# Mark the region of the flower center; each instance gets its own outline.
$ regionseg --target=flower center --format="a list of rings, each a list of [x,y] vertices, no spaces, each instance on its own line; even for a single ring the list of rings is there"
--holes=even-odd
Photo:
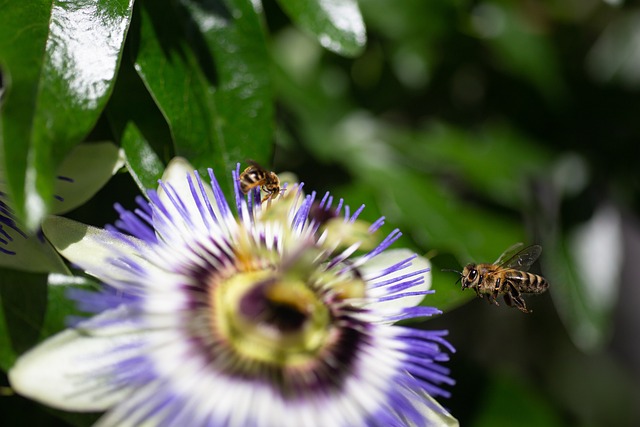
[[[218,284],[212,294],[214,311],[214,328],[221,336],[243,359],[290,367],[302,364],[316,357],[331,335],[331,314],[329,309],[314,291],[303,281],[295,277],[282,277],[272,270],[264,270],[238,273]]]

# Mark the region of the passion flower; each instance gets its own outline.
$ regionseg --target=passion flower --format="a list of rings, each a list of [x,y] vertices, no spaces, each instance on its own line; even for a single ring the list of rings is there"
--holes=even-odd
[[[19,393],[58,408],[79,411],[105,411],[99,425],[226,426],[413,426],[456,423],[431,396],[447,396],[446,386],[454,384],[443,364],[452,348],[444,339],[445,331],[429,331],[397,325],[396,321],[438,314],[438,309],[417,305],[430,290],[429,261],[403,249],[388,249],[401,234],[397,230],[379,241],[375,238],[383,219],[370,225],[358,219],[361,209],[353,211],[327,194],[320,198],[315,193],[303,194],[301,185],[294,185],[262,204],[258,189],[245,197],[240,190],[235,170],[235,215],[210,169],[211,188],[195,173],[176,174],[181,161],[170,166],[168,182],[161,182],[159,192],[150,191],[133,213],[118,207],[121,220],[105,231],[54,217],[44,223],[45,234],[68,260],[103,282],[102,291],[74,290],[69,293],[84,311],[96,313],[23,355],[8,374],[13,388]],[[80,230],[81,237],[68,242]]]

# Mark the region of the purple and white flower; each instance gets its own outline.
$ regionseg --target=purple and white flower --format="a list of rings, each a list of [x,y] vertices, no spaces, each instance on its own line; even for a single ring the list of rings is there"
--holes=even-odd
[[[261,204],[258,190],[245,197],[235,185],[235,212],[228,203],[210,169],[211,188],[192,172],[187,174],[185,161],[174,160],[157,192],[150,191],[134,212],[119,208],[120,220],[106,231],[56,217],[46,220],[43,231],[65,257],[105,284],[99,292],[75,289],[69,293],[84,311],[96,313],[23,355],[9,372],[10,383],[18,393],[57,408],[76,411],[106,411],[98,423],[105,426],[150,425],[173,426],[397,426],[458,425],[456,421],[432,398],[449,394],[446,388],[454,383],[443,365],[452,349],[441,332],[398,326],[397,321],[439,314],[437,309],[418,305],[430,287],[429,261],[403,249],[388,249],[401,234],[396,230],[379,241],[375,239],[383,219],[370,225],[358,219],[361,209],[354,211],[329,195],[303,194],[301,185],[292,185],[274,199]]]

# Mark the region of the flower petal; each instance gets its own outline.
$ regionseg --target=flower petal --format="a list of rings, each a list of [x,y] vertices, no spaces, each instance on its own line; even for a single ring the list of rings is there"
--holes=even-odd
[[[58,169],[58,179],[56,183],[55,194],[59,199],[52,204],[52,213],[61,214],[69,211],[81,205],[91,198],[124,164],[124,159],[120,149],[110,142],[80,144],[73,149]]]
[[[119,239],[116,233],[87,225],[61,217],[50,216],[43,222],[42,227],[44,234],[58,251],[66,258],[86,270],[90,274],[98,276],[102,279],[108,278],[123,279],[114,276],[118,270],[109,267],[109,261],[119,254],[125,254],[133,258],[140,259],[139,253],[146,246],[142,241],[129,236],[122,235]]]
[[[123,399],[130,389],[121,387],[115,388],[94,374],[122,360],[124,356],[123,352],[113,350],[136,339],[139,333],[134,327],[118,319],[126,319],[126,309],[120,308],[103,313],[94,319],[103,322],[98,335],[92,331],[69,329],[50,338],[20,357],[16,363],[9,371],[8,375],[11,386],[17,393],[56,408],[75,411],[104,411]]]
[[[361,266],[360,271],[364,278],[369,284],[368,296],[385,298],[372,302],[372,308],[385,311],[398,311],[419,305],[424,297],[424,293],[430,289],[431,283],[430,263],[428,259],[418,256],[413,252],[407,249],[388,249]],[[390,287],[409,281],[415,284],[396,292],[390,292]]]
[[[189,189],[186,177],[194,172],[195,168],[184,158],[180,157],[175,157],[168,164],[162,176],[162,181],[171,184],[179,194],[189,194]],[[163,194],[163,192],[160,188],[159,193],[160,199],[167,204],[168,201]]]
[[[459,426],[459,421],[455,418],[446,410],[432,397],[429,394],[422,391],[416,391],[415,398],[413,402],[415,408],[429,421],[429,425],[435,427],[455,427]]]
[[[29,236],[12,228],[4,227],[0,238],[7,242],[5,249],[8,253],[0,252],[0,267],[5,267],[18,270],[41,273],[53,272],[63,274],[70,274],[62,259],[47,241],[36,236]]]

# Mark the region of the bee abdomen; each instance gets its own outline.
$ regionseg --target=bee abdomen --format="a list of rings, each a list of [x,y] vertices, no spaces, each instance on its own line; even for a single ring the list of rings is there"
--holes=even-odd
[[[261,184],[264,179],[264,174],[257,170],[253,170],[251,166],[242,173],[240,177],[240,181],[241,191],[246,194],[249,190]]]
[[[521,282],[520,291],[526,293],[541,293],[547,290],[549,284],[546,279],[541,276],[530,273],[524,273],[523,281]]]

